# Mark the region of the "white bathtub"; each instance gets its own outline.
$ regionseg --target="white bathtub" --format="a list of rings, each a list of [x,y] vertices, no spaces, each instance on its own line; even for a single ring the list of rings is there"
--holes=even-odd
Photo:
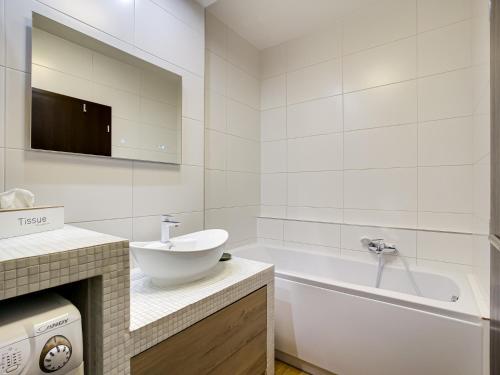
[[[421,268],[412,267],[412,274],[422,294],[417,296],[404,268],[385,266],[380,289],[374,287],[377,269],[375,264],[354,259],[259,245],[251,245],[234,249],[233,255],[274,264],[276,273],[276,349],[287,355],[340,375],[482,375],[483,336],[482,327],[477,306],[466,275],[437,272]],[[457,296],[459,301],[451,302]]]

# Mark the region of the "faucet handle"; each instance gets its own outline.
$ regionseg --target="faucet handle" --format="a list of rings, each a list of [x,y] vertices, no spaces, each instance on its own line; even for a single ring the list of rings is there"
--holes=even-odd
[[[362,237],[360,241],[363,246],[366,247],[367,247],[371,245],[380,244],[385,240],[381,238],[375,239],[371,239],[367,237]]]
[[[168,214],[162,214],[161,217],[161,222],[173,223],[174,224],[179,224],[180,222],[173,220],[173,216]]]

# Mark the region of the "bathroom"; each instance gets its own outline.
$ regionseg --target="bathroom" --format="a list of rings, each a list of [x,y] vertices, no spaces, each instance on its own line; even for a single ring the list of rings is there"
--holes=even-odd
[[[473,375],[500,374],[500,255],[499,201],[496,110],[496,46],[499,40],[500,6],[491,0],[0,0],[0,374],[202,374]]]

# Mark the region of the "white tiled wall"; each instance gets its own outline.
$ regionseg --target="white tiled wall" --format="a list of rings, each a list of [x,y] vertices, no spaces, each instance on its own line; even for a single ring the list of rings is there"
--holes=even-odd
[[[0,5],[1,34],[5,31],[6,38],[0,37],[0,182],[2,188],[22,187],[33,190],[39,204],[64,204],[67,222],[119,236],[143,240],[159,238],[159,214],[172,213],[184,223],[178,230],[187,232],[203,228],[203,205],[204,85],[204,9],[194,1],[174,0],[97,1],[77,0],[73,1],[57,0],[1,0]],[[31,74],[31,12],[34,9],[69,26],[183,76],[183,165],[175,166],[26,151],[25,131],[29,125],[29,93]],[[84,54],[71,63],[75,67],[84,61]],[[70,89],[79,90],[86,86],[79,83]],[[133,80],[128,79],[117,83],[130,84]]]
[[[206,109],[205,132],[205,167],[205,223],[207,228],[223,228],[228,230],[230,234],[229,242],[231,246],[247,241],[256,240],[256,218],[261,200],[260,193],[261,148],[260,141],[260,105],[273,107],[277,104],[284,104],[285,82],[274,82],[265,91],[267,95],[262,95],[259,77],[259,51],[207,11],[206,18],[206,81],[205,102]],[[275,160],[268,166],[272,171],[281,169],[282,161]]]
[[[302,242],[344,250],[347,254],[359,250],[359,239],[365,235],[384,238],[399,243],[403,254],[421,262],[446,262],[472,266],[488,251],[484,243],[489,218],[488,53],[488,5],[486,0],[383,0],[369,4],[339,21],[340,25],[261,51],[261,132],[262,208],[258,225],[259,237],[287,242]],[[323,225],[337,226],[341,239],[339,243],[323,241],[321,233]],[[302,228],[297,220],[312,221]],[[481,245],[472,244],[475,232]],[[303,232],[305,237],[297,240],[297,232]]]

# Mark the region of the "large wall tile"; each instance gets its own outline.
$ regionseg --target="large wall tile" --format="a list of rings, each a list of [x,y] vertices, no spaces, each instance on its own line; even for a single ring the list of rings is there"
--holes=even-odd
[[[2,22],[0,25],[0,64],[1,66],[5,66],[6,42],[5,44],[6,39],[5,34],[6,30],[5,29],[5,0],[0,0],[0,20],[1,18]]]
[[[398,83],[347,94],[344,95],[344,126],[345,130],[351,130],[369,128],[391,125],[397,125],[417,122],[417,85],[416,81],[407,81],[409,82]]]
[[[262,110],[260,114],[261,140],[264,141],[278,140],[286,138],[287,128],[286,108],[282,107],[263,111]]]
[[[85,229],[91,230],[127,239],[133,239],[133,222],[132,218],[126,218],[124,219],[114,219],[98,221],[90,221],[82,222],[70,223],[71,225]]]
[[[199,76],[203,76],[204,64],[204,38],[196,31],[154,3],[150,0],[135,0],[135,43],[142,49],[174,64],[179,65]]]
[[[244,241],[254,241],[257,236],[257,228],[256,217],[258,213],[258,207],[248,206],[250,207],[240,207],[217,209],[207,210],[205,213],[205,225],[207,229],[214,228],[225,228],[230,234],[227,246],[230,248]]]
[[[456,69],[470,66],[472,62],[472,32],[471,21],[467,20],[453,25],[423,33],[418,35],[418,75],[422,76],[445,72]]]
[[[260,204],[260,175],[255,173],[235,172],[227,171],[227,206],[231,207],[242,206],[248,206],[252,205],[256,206]]]
[[[174,166],[160,165],[138,162],[134,162],[134,185],[133,190],[134,212],[134,216],[143,216],[158,215],[166,213],[178,213],[203,210],[203,168],[196,166]]]
[[[402,210],[411,211],[417,209],[417,168],[395,168],[391,169],[357,170],[344,171],[344,207],[348,208],[390,210]]]
[[[4,180],[5,168],[5,152],[6,152],[4,148],[0,148],[0,189],[5,190],[5,184],[4,186],[5,178]]]
[[[471,71],[468,69],[464,69],[420,79],[418,80],[418,102],[419,120],[423,121],[462,116],[467,116],[472,114],[472,82]]]
[[[226,97],[213,91],[207,90],[205,96],[205,124],[206,128],[223,132],[227,131],[226,130],[226,113],[227,101]]]
[[[205,209],[217,208],[221,208],[226,206],[227,198],[227,193],[226,172],[218,170],[213,170],[205,169]]]
[[[342,207],[342,172],[334,171],[328,172],[312,172],[288,173],[288,186],[287,193],[289,206],[312,207],[329,207],[338,208]]]
[[[132,162],[117,160],[107,160],[99,158],[89,158],[81,156],[63,155],[59,154],[7,149],[6,154],[6,163],[5,184],[8,189],[16,187],[26,188],[35,194],[37,203],[43,205],[65,205],[65,218],[67,222],[98,220],[132,217]]]
[[[346,208],[344,211],[344,223],[348,224],[369,225],[367,226],[374,225],[382,227],[417,228],[417,211],[400,211],[388,210],[358,209],[350,209]]]
[[[190,73],[186,73],[182,78],[182,116],[202,121],[204,120],[204,79]]]
[[[471,17],[471,0],[442,0],[438,1],[432,0],[417,0],[417,4],[418,12],[417,16],[418,22],[418,31],[420,32],[444,26]]]
[[[130,43],[134,42],[134,3],[126,1],[106,0],[75,0],[70,2],[63,0],[41,0],[41,2],[46,4],[53,8],[58,10],[98,29]],[[151,11],[149,15],[152,17],[155,13]],[[140,4],[140,0],[135,2]]]
[[[342,93],[342,84],[341,59],[335,59],[292,72],[287,75],[287,103],[292,104],[304,101],[331,96]]]
[[[249,106],[233,100],[231,99],[227,99],[227,132],[234,135],[245,138],[255,140],[260,140],[260,115],[259,111]]]
[[[266,79],[261,82],[261,109],[264,110],[284,106],[286,103],[286,79],[285,75],[278,76]]]
[[[259,51],[247,41],[232,30],[228,28],[227,33],[227,60],[231,63],[243,70],[254,77],[258,78],[260,76],[259,71],[260,60],[259,59]]]
[[[423,211],[457,213],[472,213],[472,166],[440,166],[438,167],[420,167],[418,184],[419,188],[419,210]]]
[[[293,105],[287,107],[287,135],[292,138],[337,132],[341,132],[343,128],[342,99],[341,95],[332,97],[308,101]]]
[[[286,194],[287,188],[287,173],[279,173],[277,174],[265,174],[261,175],[261,204],[271,206],[286,206],[287,202],[287,198]]]
[[[233,136],[227,136],[227,170],[234,171],[241,171],[258,173],[260,170],[260,146],[259,142],[245,139]]]
[[[340,225],[335,224],[311,222],[291,221],[284,221],[284,241],[297,242],[339,248],[340,246]]]
[[[272,239],[279,240],[283,240],[284,224],[283,220],[269,219],[261,218],[257,218],[257,234],[259,238]]]
[[[206,55],[205,64],[205,84],[206,88],[216,92],[224,95],[226,94],[227,78],[227,64],[225,60],[214,53],[207,51]]]
[[[476,250],[472,244],[472,235],[435,232],[427,231],[419,231],[417,237],[417,253],[419,258],[465,264],[472,264]]]
[[[338,24],[330,27],[321,29],[313,33],[290,41],[285,43],[287,54],[287,70],[291,71],[340,57],[341,53],[341,37],[342,31]]]
[[[32,5],[32,0],[21,0],[13,1],[9,0],[4,2],[5,10],[5,35],[6,39],[5,50],[6,66],[10,68],[26,72],[31,72],[31,47]]]
[[[16,70],[6,69],[5,82],[5,145],[9,148],[14,148],[23,149],[28,146],[29,130],[31,108],[30,99],[30,75]]]
[[[304,220],[324,222],[332,222],[339,223],[343,221],[343,208],[319,207],[297,207],[291,206],[286,208],[286,217],[289,219],[300,220]]]
[[[343,146],[342,142],[343,140],[342,134],[329,134],[302,138],[288,139],[288,171],[292,172],[313,171],[323,171],[342,170]]]
[[[186,118],[183,118],[182,123],[182,164],[191,165],[204,166],[204,127],[202,122]]]
[[[205,18],[205,13],[204,8],[199,6],[195,1],[175,0],[152,0],[157,4],[169,12],[177,17],[190,26],[195,29],[200,33],[203,34],[205,30],[204,26]]]
[[[224,58],[226,57],[227,45],[227,29],[225,25],[209,11],[205,11],[205,44],[207,49],[212,52]]]
[[[412,37],[376,48],[343,57],[343,80],[344,92],[350,92],[412,79],[416,77],[416,38]]]
[[[272,173],[287,172],[287,141],[283,140],[281,141],[277,141],[261,142],[261,173]]]
[[[5,68],[0,66],[0,147],[4,147],[5,145],[5,103],[6,105],[5,96],[6,89],[5,80]]]
[[[419,149],[418,154],[419,159],[418,164],[421,166],[456,165],[472,163],[472,149],[473,145],[471,141],[473,134],[473,121],[472,117],[464,117],[427,122],[419,124],[418,137],[418,145]]]
[[[451,213],[429,212],[420,211],[418,214],[418,229],[434,230],[470,233],[473,229],[473,215],[468,213],[463,214],[461,213]]]
[[[383,168],[402,167],[411,167],[417,165],[417,124],[412,125],[393,126],[381,128],[353,131],[344,133],[344,168],[349,169]]]
[[[278,218],[282,218],[286,217],[286,211],[287,207],[285,206],[279,206],[261,205],[260,208],[260,216],[265,217]]]
[[[233,99],[237,100],[258,110],[260,106],[260,85],[257,79],[232,65],[228,65],[228,78],[227,95]]]
[[[416,33],[416,4],[414,0],[384,0],[367,4],[357,11],[346,17],[343,23],[344,28],[343,39],[343,52],[346,54],[369,48],[413,35]]]
[[[217,169],[222,170],[226,169],[227,149],[227,135],[216,131],[208,130],[205,133],[205,159],[206,167],[210,169]]]

